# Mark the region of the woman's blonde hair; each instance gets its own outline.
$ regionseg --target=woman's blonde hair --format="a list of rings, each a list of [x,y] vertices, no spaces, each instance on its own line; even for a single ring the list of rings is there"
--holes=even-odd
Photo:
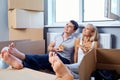
[[[92,30],[93,34],[90,38],[90,41],[98,41],[99,36],[98,33],[96,26],[93,26],[95,25],[88,23],[90,24],[85,25],[88,26],[88,25],[92,27],[93,27],[93,32]]]

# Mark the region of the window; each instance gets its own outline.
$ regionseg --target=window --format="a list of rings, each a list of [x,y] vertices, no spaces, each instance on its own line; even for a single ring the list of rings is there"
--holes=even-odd
[[[108,19],[104,16],[104,4],[105,0],[84,0],[84,21],[97,21],[106,20],[110,20]]]
[[[119,5],[120,1],[118,0],[105,0],[105,16],[109,18],[119,20],[120,10],[119,12],[120,7],[119,9],[120,6]]]
[[[56,22],[65,22],[72,19],[79,21],[79,16],[80,12],[79,14],[80,7],[79,9],[79,0],[56,0],[56,7],[55,11],[56,13],[56,17],[55,18]]]
[[[70,20],[73,19],[81,23],[88,22],[88,21],[91,22],[101,22],[114,21],[112,20],[118,18],[118,15],[119,15],[120,15],[120,13],[118,14],[118,12],[119,9],[115,10],[114,8],[118,7],[116,8],[120,7],[120,5],[115,6],[117,5],[114,3],[118,3],[118,1],[120,2],[119,0],[48,0],[48,23],[52,24],[65,22]],[[112,18],[107,16],[110,16],[109,12],[111,11],[107,8],[109,7],[113,13],[117,13],[117,17],[115,18],[109,19]],[[111,7],[112,5],[112,9]]]

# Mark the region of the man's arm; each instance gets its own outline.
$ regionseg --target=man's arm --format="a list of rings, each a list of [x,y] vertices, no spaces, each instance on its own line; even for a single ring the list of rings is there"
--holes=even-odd
[[[58,48],[54,48],[55,44],[55,42],[51,42],[48,46],[48,50],[49,52],[52,51],[52,52],[63,51],[64,50],[64,46],[62,45],[61,44]]]
[[[54,51],[55,42],[51,42],[48,46],[48,51]]]

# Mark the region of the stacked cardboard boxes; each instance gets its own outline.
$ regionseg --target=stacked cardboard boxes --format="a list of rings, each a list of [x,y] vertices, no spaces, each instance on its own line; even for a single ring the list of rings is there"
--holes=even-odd
[[[40,40],[43,39],[43,35],[44,19],[44,0],[8,0],[8,18],[9,34],[9,40],[28,39],[36,40]]]

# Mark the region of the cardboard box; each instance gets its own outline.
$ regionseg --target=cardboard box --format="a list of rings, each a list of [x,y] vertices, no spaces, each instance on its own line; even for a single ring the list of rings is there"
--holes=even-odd
[[[13,42],[15,43],[15,47],[19,50],[24,53],[38,54],[44,53],[43,54],[45,53],[45,40],[38,40],[34,41],[28,40],[14,40],[10,41],[1,41],[0,44],[0,52],[2,48],[9,45],[12,41]]]
[[[95,50],[94,49],[92,50],[87,54],[84,56],[82,61],[79,67],[79,70],[80,80],[90,80],[90,76],[93,71],[95,71],[96,67],[96,61],[95,54]]]
[[[80,63],[79,70],[80,80],[90,80],[91,73],[97,69],[101,69],[112,70],[116,70],[120,75],[120,49],[105,49],[99,48],[95,50],[94,48],[90,53],[85,55],[83,59],[81,65]]]
[[[39,11],[44,11],[44,0],[8,0],[8,8],[9,10],[18,8],[19,9],[25,9]]]
[[[46,73],[33,70],[26,68],[24,68],[20,70],[12,70],[14,69],[8,70],[1,70],[0,73],[0,80],[55,80],[56,76],[55,75]]]
[[[38,40],[43,40],[43,28],[34,28],[20,29],[15,29],[9,28],[9,40],[18,40],[25,39]]]
[[[12,9],[14,10],[9,10],[8,13],[8,22],[9,28],[43,28],[44,26],[44,12],[39,12],[26,10],[18,9]]]
[[[45,40],[36,40],[34,41],[27,41],[17,42],[16,44],[16,48],[20,50],[21,51],[26,54],[26,53],[33,54],[41,54],[39,53],[44,54],[45,54]]]
[[[14,42],[16,44],[18,42],[22,42],[31,41],[28,39],[24,40],[16,40],[4,41],[0,41],[0,50],[4,47],[9,45],[10,43]]]

